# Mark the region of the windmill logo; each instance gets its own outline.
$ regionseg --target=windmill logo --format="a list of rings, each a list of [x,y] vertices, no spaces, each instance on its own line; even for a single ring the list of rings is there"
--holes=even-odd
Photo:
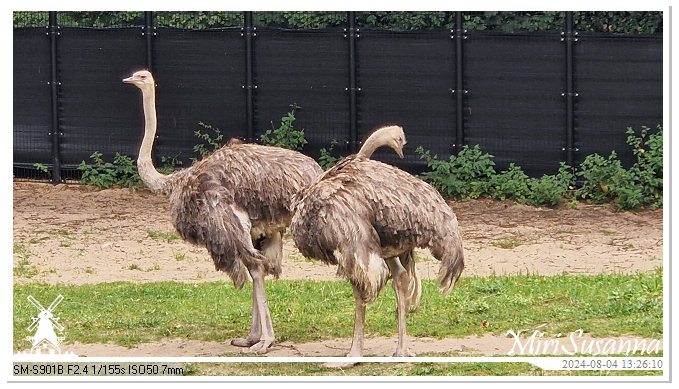
[[[28,299],[40,312],[37,316],[32,318],[33,321],[27,330],[31,332],[36,330],[34,335],[25,337],[28,341],[32,342],[32,346],[31,350],[35,349],[43,343],[45,348],[50,343],[57,351],[61,351],[59,345],[66,338],[63,336],[57,336],[56,330],[61,332],[65,329],[59,322],[59,317],[55,317],[53,312],[59,304],[64,298],[61,294],[58,296],[46,310],[36,299],[29,295]]]

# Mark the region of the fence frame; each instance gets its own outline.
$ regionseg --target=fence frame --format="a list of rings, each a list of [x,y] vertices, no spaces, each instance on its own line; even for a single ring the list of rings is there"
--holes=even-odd
[[[564,101],[566,117],[563,129],[565,143],[561,148],[566,163],[572,167],[576,158],[575,154],[580,151],[576,146],[575,110],[574,104],[578,95],[574,74],[575,46],[579,39],[574,23],[574,11],[565,11],[565,27],[561,33],[561,40],[564,44],[565,70],[565,85],[561,95]],[[61,34],[56,11],[49,11],[49,20],[47,30],[50,42],[50,79],[49,83],[51,94],[51,129],[48,135],[51,141],[51,180],[54,184],[63,183],[61,147],[63,133],[60,127],[60,102],[59,89],[61,85],[59,78],[60,70],[58,41]],[[348,11],[346,17],[346,27],[343,34],[347,42],[348,85],[345,89],[348,95],[347,102],[349,114],[348,138],[346,148],[352,152],[360,148],[358,110],[361,98],[361,88],[357,80],[358,53],[360,48],[357,42],[360,37],[360,29],[356,24],[356,12]],[[465,69],[464,65],[465,41],[468,37],[464,25],[464,12],[455,10],[455,26],[450,31],[450,39],[454,43],[455,63],[455,85],[450,90],[454,98],[456,110],[456,121],[451,133],[455,135],[452,150],[457,153],[465,146],[465,109],[466,97],[469,92],[465,87]],[[245,56],[244,60],[245,72],[245,81],[242,87],[245,93],[245,114],[247,126],[247,141],[251,142],[255,140],[255,120],[257,85],[254,62],[256,53],[255,44],[258,29],[253,25],[253,11],[244,11],[244,20],[240,35],[244,38]],[[154,39],[157,35],[153,11],[145,11],[141,34],[146,41],[146,67],[151,71],[154,66]]]

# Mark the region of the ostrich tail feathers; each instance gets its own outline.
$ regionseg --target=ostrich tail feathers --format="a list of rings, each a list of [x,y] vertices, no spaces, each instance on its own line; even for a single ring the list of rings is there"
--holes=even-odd
[[[441,264],[438,277],[438,282],[439,290],[444,297],[452,291],[464,268],[464,255],[462,245],[462,241],[458,231],[456,231],[448,236],[433,247],[432,253],[437,259],[441,260]]]
[[[409,281],[408,294],[410,303],[409,312],[416,312],[419,307],[421,298],[421,280],[418,274],[417,274],[414,257],[414,253],[411,251],[402,263],[409,277]]]

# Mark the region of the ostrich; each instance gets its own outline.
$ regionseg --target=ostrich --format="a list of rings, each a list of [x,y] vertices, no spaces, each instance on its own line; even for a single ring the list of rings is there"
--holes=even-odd
[[[137,162],[139,173],[145,184],[154,192],[169,197],[172,222],[182,238],[192,243],[206,247],[212,257],[216,269],[228,273],[236,288],[241,288],[250,276],[253,282],[251,329],[247,337],[230,341],[234,346],[249,347],[248,352],[265,353],[274,340],[274,333],[264,288],[264,277],[268,274],[277,278],[281,272],[282,248],[282,233],[292,220],[291,199],[295,193],[311,183],[322,171],[314,160],[300,153],[282,148],[242,143],[233,139],[224,147],[190,167],[167,175],[160,174],[154,167],[151,154],[157,127],[155,100],[155,82],[150,72],[142,69],[122,81],[141,88],[145,121],[145,131]]]
[[[415,356],[406,347],[406,311],[410,305],[413,311],[419,304],[420,293],[419,280],[415,271],[413,251],[416,247],[429,247],[435,257],[441,261],[437,284],[443,296],[452,290],[464,267],[462,242],[455,214],[438,192],[428,184],[395,167],[369,159],[374,150],[381,146],[391,146],[402,158],[402,148],[405,143],[402,127],[389,126],[378,129],[366,141],[358,153],[345,159],[323,174],[311,185],[296,195],[293,201],[294,214],[290,228],[294,241],[303,255],[320,260],[328,264],[338,265],[338,275],[347,278],[352,285],[356,306],[353,338],[348,357],[362,357],[366,305],[374,301],[390,277],[397,297],[398,343],[394,356]],[[353,365],[349,363],[338,365],[344,367]]]

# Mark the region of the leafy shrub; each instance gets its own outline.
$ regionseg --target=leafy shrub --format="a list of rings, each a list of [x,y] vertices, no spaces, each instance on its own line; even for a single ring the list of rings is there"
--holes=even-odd
[[[201,158],[203,158],[213,153],[222,147],[222,143],[223,135],[219,129],[210,125],[200,122],[199,123],[200,126],[209,131],[210,132],[204,132],[200,130],[194,131],[194,135],[205,143],[194,144],[193,151],[199,154]],[[191,158],[194,164],[199,158]]]
[[[178,159],[178,154],[177,156],[171,157],[162,156],[161,159],[162,166],[156,170],[162,174],[168,175],[175,171],[178,166],[184,165],[182,161]]]
[[[658,131],[653,134],[649,133],[650,129],[644,126],[638,136],[632,127],[627,129],[628,136],[627,141],[636,157],[636,163],[628,170],[624,169],[615,152],[612,152],[608,159],[602,157],[597,154],[589,155],[581,165],[581,171],[576,173],[584,179],[583,185],[577,192],[578,196],[592,202],[615,201],[616,208],[625,210],[638,208],[643,205],[649,204],[656,208],[662,206],[663,174],[663,152],[662,127],[658,126]]]
[[[420,146],[415,151],[426,161],[430,171],[422,173],[422,178],[431,184],[445,196],[457,199],[464,198],[476,198],[488,192],[491,177],[495,174],[493,156],[482,152],[477,144],[472,148],[465,145],[457,156],[451,155],[448,161],[438,159],[437,155],[431,156],[430,152],[425,150]]]
[[[478,145],[471,148],[465,145],[457,156],[453,155],[447,160],[440,160],[419,146],[416,150],[421,159],[425,159],[430,170],[421,174],[423,179],[433,185],[444,196],[456,199],[486,197],[503,200],[508,199],[536,206],[543,205],[554,206],[565,200],[575,197],[592,203],[613,202],[618,210],[633,210],[645,205],[650,205],[655,208],[663,206],[663,150],[662,127],[658,125],[658,130],[653,133],[648,127],[643,127],[638,135],[631,127],[627,129],[627,141],[636,157],[636,161],[630,169],[625,169],[614,151],[606,158],[598,154],[588,155],[577,170],[562,162],[556,175],[544,175],[538,179],[528,177],[519,166],[511,163],[508,169],[499,173],[494,170],[493,156],[482,152]],[[582,184],[578,189],[574,190],[576,176],[581,178]]]
[[[132,158],[116,153],[113,163],[105,162],[102,158],[102,154],[98,152],[94,152],[90,157],[94,164],[89,164],[84,161],[77,168],[82,171],[81,183],[84,184],[96,186],[100,188],[109,188],[114,185],[118,185],[130,188],[138,188],[144,184],[138,174],[135,162]]]
[[[273,121],[272,124],[272,129],[267,131],[259,137],[264,145],[283,147],[292,150],[301,151],[304,145],[308,143],[308,142],[305,138],[303,130],[295,130],[293,124],[296,119],[295,116],[295,111],[301,107],[296,104],[290,104],[291,110],[281,118],[281,123],[279,128],[273,128]]]
[[[515,165],[514,163],[510,163],[508,170],[502,171],[501,173],[493,175],[490,180],[490,195],[494,198],[501,200],[512,198],[520,202],[524,201],[527,197],[529,193],[529,185],[528,187],[529,178],[520,167]]]
[[[615,199],[618,193],[618,189],[626,184],[629,180],[629,175],[617,158],[615,151],[612,151],[609,157],[605,158],[597,154],[588,155],[582,163],[579,171],[577,175],[582,177],[584,181],[582,186],[578,189],[577,194],[580,197],[591,202],[602,202]]]
[[[546,204],[546,205],[555,206],[568,197],[568,192],[572,189],[575,182],[575,176],[571,167],[562,162],[556,175],[544,175],[539,179],[528,179],[528,193],[526,197],[526,202],[531,205],[536,206]]]
[[[464,28],[470,30],[492,30],[508,32],[529,31],[559,31],[564,29],[565,17],[563,12],[553,11],[538,12],[516,11],[485,11],[481,12],[463,12]],[[663,13],[658,11],[589,11],[585,12],[574,12],[574,23],[577,30],[637,34],[650,34],[662,32],[663,22]],[[376,28],[402,30],[447,29],[455,27],[455,13],[438,11],[363,11],[355,13],[357,25],[366,28]],[[278,11],[274,12],[262,11],[254,11],[253,18],[255,25],[280,28],[307,29],[314,28],[343,27],[347,25],[347,13],[334,11]],[[242,26],[244,22],[243,12],[223,11],[160,11],[154,13],[155,25],[191,29]],[[144,14],[140,11],[111,12],[107,11],[75,11],[71,12],[58,12],[58,21],[60,25],[85,27],[101,27],[138,26],[144,24]],[[25,11],[13,11],[13,27],[37,26],[44,27],[48,22],[47,12]]]
[[[644,203],[649,203],[656,207],[661,207],[663,199],[663,130],[661,126],[657,126],[657,132],[653,134],[648,133],[652,130],[646,126],[642,126],[641,132],[638,136],[634,130],[629,126],[626,133],[628,134],[627,143],[632,146],[632,150],[637,159],[636,163],[630,168],[630,173],[637,183],[641,190],[641,194]]]
[[[329,149],[323,148],[320,149],[320,155],[318,161],[319,164],[322,169],[325,170],[329,169],[342,159],[341,157],[336,157],[331,154],[334,148],[338,143],[337,141],[333,139],[330,144]]]

